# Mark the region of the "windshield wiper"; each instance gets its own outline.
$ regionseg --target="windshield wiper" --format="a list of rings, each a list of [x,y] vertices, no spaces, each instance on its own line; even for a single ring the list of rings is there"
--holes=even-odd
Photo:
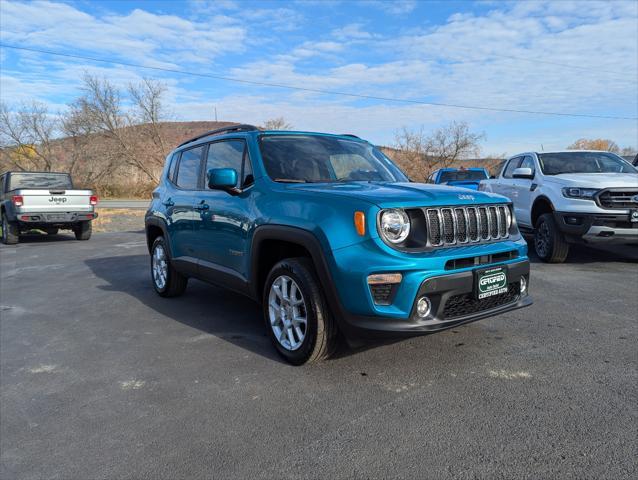
[[[307,181],[302,179],[291,179],[279,178],[275,178],[274,181],[284,183],[307,183]]]

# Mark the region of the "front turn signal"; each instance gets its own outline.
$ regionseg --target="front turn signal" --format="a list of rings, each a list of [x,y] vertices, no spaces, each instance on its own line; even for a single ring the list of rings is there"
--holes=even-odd
[[[363,236],[365,235],[365,216],[364,212],[358,211],[357,210],[354,214],[354,222],[355,228],[358,234],[358,235]]]

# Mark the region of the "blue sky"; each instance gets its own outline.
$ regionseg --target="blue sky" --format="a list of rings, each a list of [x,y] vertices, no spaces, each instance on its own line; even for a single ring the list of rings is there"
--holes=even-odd
[[[24,2],[0,1],[1,41],[6,44],[102,58],[116,61],[318,89],[448,104],[638,118],[638,2],[554,1],[515,2],[330,0],[285,1],[126,1]],[[355,133],[379,144],[392,144],[396,132],[403,127],[431,130],[454,120],[468,122],[473,130],[485,133],[483,154],[500,154],[540,148],[563,148],[580,137],[609,137],[622,146],[638,147],[638,121],[547,116],[400,103],[383,100],[369,100],[265,87],[15,50],[0,49],[0,97],[11,107],[36,99],[49,105],[51,111],[60,111],[79,94],[83,72],[100,75],[123,87],[148,76],[167,83],[167,107],[177,120],[213,120],[216,106],[219,119],[258,124],[269,118],[283,116],[298,129]]]

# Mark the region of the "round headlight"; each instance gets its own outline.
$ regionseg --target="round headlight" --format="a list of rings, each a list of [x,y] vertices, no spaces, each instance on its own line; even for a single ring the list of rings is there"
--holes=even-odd
[[[506,227],[506,231],[509,232],[512,225],[512,213],[509,206],[506,206],[505,209]]]
[[[398,244],[404,241],[408,236],[410,232],[410,221],[408,216],[403,210],[393,209],[383,211],[380,218],[380,232],[384,239],[393,244]]]

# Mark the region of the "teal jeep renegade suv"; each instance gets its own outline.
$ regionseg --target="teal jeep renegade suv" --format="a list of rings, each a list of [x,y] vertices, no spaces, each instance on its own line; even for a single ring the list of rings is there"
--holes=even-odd
[[[282,131],[262,131],[246,124],[208,132],[179,145],[169,156],[145,220],[153,286],[159,295],[170,298],[182,294],[191,276],[239,292],[261,303],[267,331],[277,351],[293,365],[316,361],[332,354],[339,332],[352,343],[368,337],[390,337],[425,334],[530,305],[528,247],[519,232],[510,202],[502,196],[458,188],[412,183],[399,168],[374,146],[354,136]]]

